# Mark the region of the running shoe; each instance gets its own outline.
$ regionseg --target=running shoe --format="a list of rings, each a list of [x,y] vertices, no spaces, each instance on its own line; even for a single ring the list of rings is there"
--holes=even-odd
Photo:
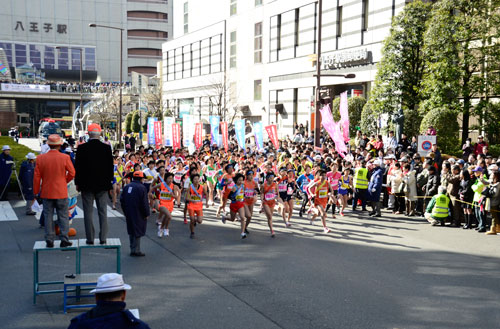
[[[191,232],[190,237],[192,239],[196,238],[195,237],[195,233],[193,232]]]
[[[164,229],[163,232],[164,237],[165,236],[169,236],[169,229]]]
[[[312,218],[311,212],[308,212],[307,215],[308,220],[311,222],[313,221],[311,220]]]
[[[246,233],[242,233],[241,235],[241,239],[245,239],[247,236],[247,234]]]
[[[292,226],[293,225],[289,222],[286,222],[286,227],[288,228]]]
[[[271,238],[275,238],[275,235],[274,231],[271,231]]]
[[[163,235],[163,230],[160,228],[159,227],[157,234],[160,239]]]
[[[249,232],[246,228],[244,232],[244,233],[248,235],[249,233]]]
[[[330,229],[326,227],[324,227],[324,233],[329,233],[330,231]]]
[[[222,214],[221,219],[222,223],[225,224],[226,224],[226,215],[224,214]]]
[[[344,216],[344,214],[341,210],[340,215],[343,216]]]
[[[184,218],[184,224],[188,224],[187,218]]]

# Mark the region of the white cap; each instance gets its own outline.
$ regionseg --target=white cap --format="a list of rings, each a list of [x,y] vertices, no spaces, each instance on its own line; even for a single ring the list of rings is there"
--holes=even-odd
[[[33,153],[31,152],[27,154],[26,157],[28,160],[32,160],[36,159],[36,155]]]
[[[320,160],[322,159],[320,155],[316,155],[315,157],[314,155],[314,159],[315,161]]]
[[[380,166],[381,166],[381,160],[377,159],[378,160],[373,161],[373,165]]]
[[[448,160],[450,163],[454,163],[457,161],[453,158],[449,158]]]
[[[119,291],[124,290],[130,290],[131,286],[124,283],[122,274],[112,273],[108,273],[100,276],[98,279],[96,288],[90,291],[90,293],[106,293]]]
[[[2,151],[8,150],[12,150],[11,149],[9,145],[5,145],[2,147]]]

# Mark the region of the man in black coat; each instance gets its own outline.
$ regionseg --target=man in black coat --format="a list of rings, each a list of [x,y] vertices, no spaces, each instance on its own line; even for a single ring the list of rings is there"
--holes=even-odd
[[[142,171],[135,171],[133,174],[133,178],[132,182],[124,187],[120,199],[121,205],[126,218],[127,228],[127,233],[129,234],[131,254],[129,255],[136,257],[145,256],[145,254],[140,251],[140,238],[145,235],[147,226],[147,219],[150,215],[150,210],[148,198],[148,192],[145,186],[142,182],[144,175]]]
[[[88,128],[89,138],[88,142],[78,147],[75,161],[75,171],[76,169],[75,181],[76,189],[81,192],[82,196],[85,228],[87,244],[94,244],[93,206],[95,199],[97,205],[100,228],[99,239],[101,244],[105,244],[108,232],[107,213],[107,205],[108,191],[112,190],[112,183],[114,174],[113,170],[114,166],[111,147],[99,140],[101,132],[101,127],[97,124],[91,124]]]

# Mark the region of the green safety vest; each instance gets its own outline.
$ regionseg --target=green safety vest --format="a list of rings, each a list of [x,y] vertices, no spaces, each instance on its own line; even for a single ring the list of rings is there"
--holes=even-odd
[[[365,168],[358,168],[357,170],[356,168],[354,179],[354,187],[358,189],[368,189],[368,178],[367,180],[368,170]]]
[[[445,218],[449,216],[449,205],[450,199],[444,194],[439,194],[434,197],[436,201],[431,213],[432,217],[437,218]]]

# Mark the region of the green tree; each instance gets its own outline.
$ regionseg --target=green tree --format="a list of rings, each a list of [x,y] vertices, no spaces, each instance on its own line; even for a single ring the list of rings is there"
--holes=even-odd
[[[422,95],[424,99],[421,105],[421,112],[425,113],[439,109],[446,112],[454,112],[456,118],[461,113],[462,121],[462,144],[467,139],[469,131],[469,119],[473,109],[473,98],[478,97],[487,97],[491,90],[492,80],[487,81],[487,76],[493,77],[497,75],[500,56],[498,49],[498,42],[492,42],[492,38],[498,35],[498,16],[499,0],[441,0],[435,4],[433,15],[429,21],[425,39],[425,49],[427,56],[427,68],[422,85]],[[438,129],[438,137],[441,133]]]
[[[133,113],[131,112],[127,114],[125,118],[125,130],[127,134],[133,133],[132,132],[132,117]]]
[[[376,125],[368,122],[369,118],[378,118],[380,114],[387,113],[391,117],[401,106],[405,115],[405,123],[404,132],[411,136],[418,133],[421,117],[417,110],[421,99],[420,92],[423,75],[425,71],[425,61],[424,44],[425,26],[431,14],[432,4],[417,0],[406,5],[403,11],[394,18],[389,35],[384,42],[381,61],[377,65],[377,73],[370,98],[364,110],[364,114],[363,129],[370,129],[369,133]]]
[[[354,136],[356,132],[355,127],[361,125],[361,119],[362,111],[366,103],[366,98],[357,96],[356,97],[352,97],[348,99],[348,104],[349,120],[350,124],[349,128],[350,132],[350,136]],[[340,97],[338,97],[333,100],[332,105],[332,113],[335,120],[338,121],[340,120],[340,114],[339,110],[340,104]]]
[[[141,128],[140,123],[140,110],[137,110],[133,112],[132,119],[132,128],[133,132],[138,133],[139,133]]]

